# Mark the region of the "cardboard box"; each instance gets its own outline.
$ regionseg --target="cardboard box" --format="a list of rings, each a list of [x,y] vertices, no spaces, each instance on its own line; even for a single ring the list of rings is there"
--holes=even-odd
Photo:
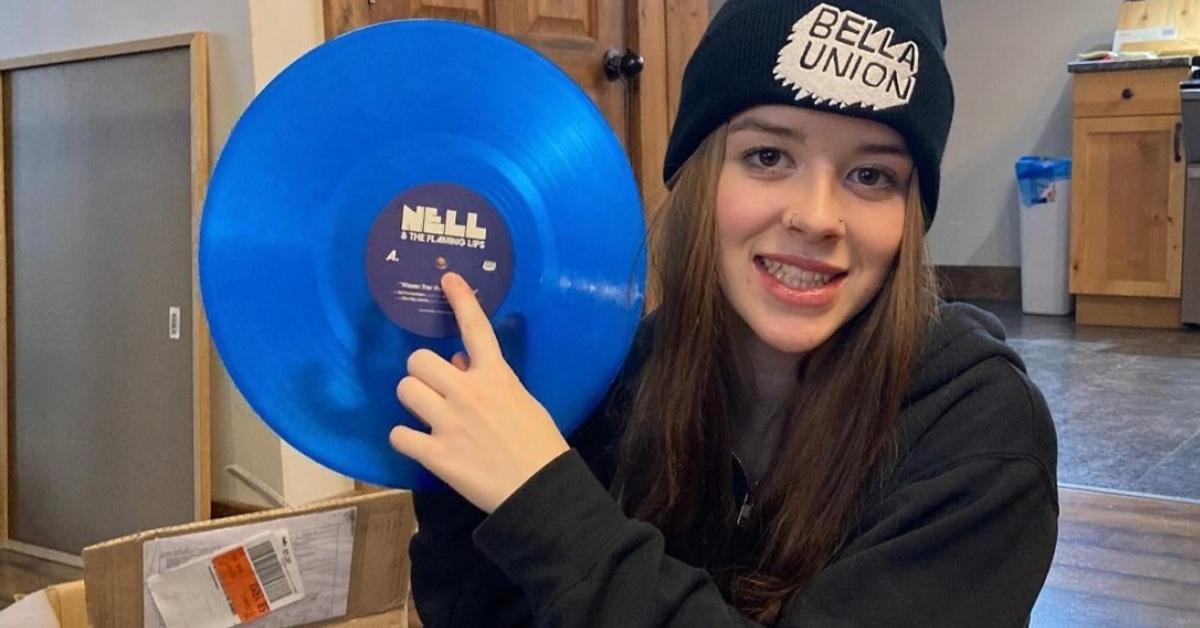
[[[88,624],[85,603],[85,591],[83,579],[51,586],[46,588],[47,598],[58,619],[62,628],[88,628]]]
[[[1124,52],[1155,52],[1158,56],[1191,55],[1200,54],[1200,0],[1127,0],[1122,3],[1114,41],[1129,39],[1119,47]]]
[[[357,507],[347,612],[343,617],[319,625],[360,628],[407,627],[405,616],[409,589],[408,543],[416,527],[410,492],[390,490],[335,499],[298,507],[269,510],[251,514],[146,531],[86,548],[83,553],[84,581],[68,583],[55,593],[62,610],[60,616],[64,628],[86,628],[78,608],[86,597],[86,617],[93,628],[143,626],[143,545],[146,541],[348,507]]]
[[[60,628],[91,628],[88,622],[85,600],[85,585],[83,579],[46,587],[43,591],[58,620]],[[419,620],[415,622],[408,606],[386,612],[347,620],[337,620],[324,625],[328,628],[413,628],[419,626]]]
[[[14,603],[0,610],[0,626],[7,628],[88,628],[84,596],[84,584],[82,580],[77,580],[47,587],[28,594],[15,593]]]

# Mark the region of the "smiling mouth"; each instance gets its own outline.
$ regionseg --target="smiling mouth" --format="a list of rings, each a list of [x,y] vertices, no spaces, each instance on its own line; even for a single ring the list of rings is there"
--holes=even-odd
[[[846,273],[826,274],[802,269],[798,267],[761,257],[755,257],[755,263],[766,272],[788,288],[801,291],[818,289],[833,281]]]

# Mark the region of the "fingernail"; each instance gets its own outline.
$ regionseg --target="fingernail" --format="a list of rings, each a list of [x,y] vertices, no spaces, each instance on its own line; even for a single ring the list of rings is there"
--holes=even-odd
[[[448,285],[458,287],[462,285],[464,281],[458,274],[450,272],[445,274],[445,279]]]

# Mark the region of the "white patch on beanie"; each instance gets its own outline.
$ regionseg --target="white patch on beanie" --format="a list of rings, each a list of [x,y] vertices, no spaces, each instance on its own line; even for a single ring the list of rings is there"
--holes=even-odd
[[[816,105],[824,103],[844,107],[861,104],[866,109],[888,109],[909,103],[916,87],[919,64],[919,49],[913,41],[892,44],[894,30],[860,14],[822,3],[795,23],[786,45],[779,51],[774,75],[783,85],[796,90],[796,101],[811,97]]]

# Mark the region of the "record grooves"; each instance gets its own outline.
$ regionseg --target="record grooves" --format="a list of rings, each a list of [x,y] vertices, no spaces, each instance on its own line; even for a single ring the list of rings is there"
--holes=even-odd
[[[201,291],[214,342],[231,377],[254,410],[288,443],[329,468],[371,483],[404,488],[433,487],[440,483],[416,463],[392,451],[386,437],[394,424],[420,425],[396,400],[394,390],[410,352],[425,346],[447,357],[462,347],[454,323],[436,285],[441,274],[452,269],[468,278],[494,324],[507,360],[565,433],[571,432],[601,399],[624,360],[641,312],[645,267],[641,251],[644,229],[639,193],[621,144],[599,111],[567,75],[541,55],[510,38],[476,27],[436,20],[407,20],[380,24],[343,35],[307,53],[282,72],[252,102],[230,134],[211,180],[202,220],[199,255]]]

